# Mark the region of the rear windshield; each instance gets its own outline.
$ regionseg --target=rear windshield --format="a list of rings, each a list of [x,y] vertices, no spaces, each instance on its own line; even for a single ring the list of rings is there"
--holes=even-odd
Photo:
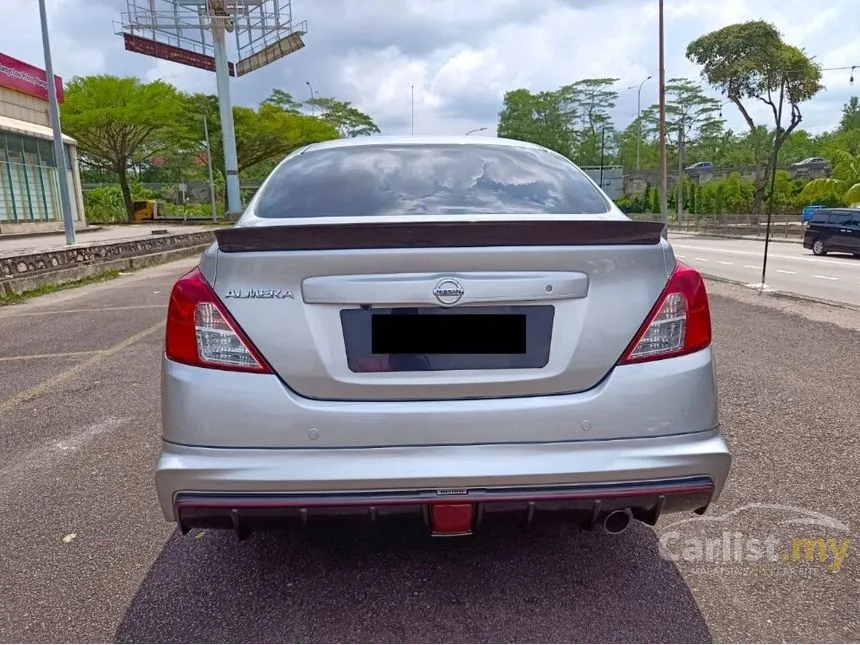
[[[609,211],[608,202],[581,171],[565,159],[541,150],[508,146],[471,144],[386,145],[376,144],[317,150],[300,154],[278,167],[260,195],[256,208],[256,215],[263,218],[286,218],[390,215],[502,214],[601,214]]]
[[[813,212],[810,221],[816,223],[826,223],[830,215],[830,211],[822,210],[819,209]]]

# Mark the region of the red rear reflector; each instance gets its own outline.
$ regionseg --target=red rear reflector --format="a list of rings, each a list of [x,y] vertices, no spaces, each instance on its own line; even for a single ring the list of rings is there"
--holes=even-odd
[[[708,347],[711,342],[711,324],[708,298],[703,278],[698,271],[679,261],[663,292],[619,362],[623,364],[642,362],[689,354]]]
[[[469,535],[473,532],[474,514],[474,504],[467,503],[459,504],[432,504],[430,508],[432,536],[448,536]]]

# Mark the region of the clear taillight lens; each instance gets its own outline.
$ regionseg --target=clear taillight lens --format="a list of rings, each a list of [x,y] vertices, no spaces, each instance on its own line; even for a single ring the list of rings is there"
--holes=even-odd
[[[196,305],[195,314],[195,327],[198,355],[202,361],[227,366],[246,368],[259,368],[259,364],[256,359],[222,315],[213,303],[201,303]]]
[[[703,279],[697,271],[679,262],[661,297],[621,359],[622,364],[648,361],[691,353],[705,348],[711,343],[711,325],[708,299]]]
[[[195,366],[228,370],[267,373],[271,372],[266,363],[224,307],[200,271],[195,269],[178,280],[173,288],[168,309],[165,342],[165,356],[174,361]]]
[[[675,352],[683,347],[686,334],[686,320],[687,316],[686,301],[683,295],[678,293],[674,293],[667,296],[660,309],[633,350],[629,355],[630,358],[635,359],[668,352]]]

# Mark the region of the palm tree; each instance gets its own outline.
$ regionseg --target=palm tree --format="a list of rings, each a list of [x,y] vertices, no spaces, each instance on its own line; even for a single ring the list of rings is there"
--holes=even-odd
[[[833,155],[834,166],[831,177],[814,179],[807,184],[801,194],[806,198],[813,200],[829,197],[838,196],[844,205],[860,202],[860,154],[855,156],[844,150],[838,150]]]

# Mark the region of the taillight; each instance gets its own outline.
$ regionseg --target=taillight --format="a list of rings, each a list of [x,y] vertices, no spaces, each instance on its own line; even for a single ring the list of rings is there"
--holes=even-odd
[[[172,290],[168,308],[165,341],[166,356],[173,361],[195,366],[228,370],[262,373],[270,373],[269,367],[224,307],[200,271],[196,268],[177,281]]]
[[[695,269],[678,262],[664,291],[620,361],[623,364],[648,361],[688,354],[708,347],[711,342],[711,325],[708,298],[703,278]]]

